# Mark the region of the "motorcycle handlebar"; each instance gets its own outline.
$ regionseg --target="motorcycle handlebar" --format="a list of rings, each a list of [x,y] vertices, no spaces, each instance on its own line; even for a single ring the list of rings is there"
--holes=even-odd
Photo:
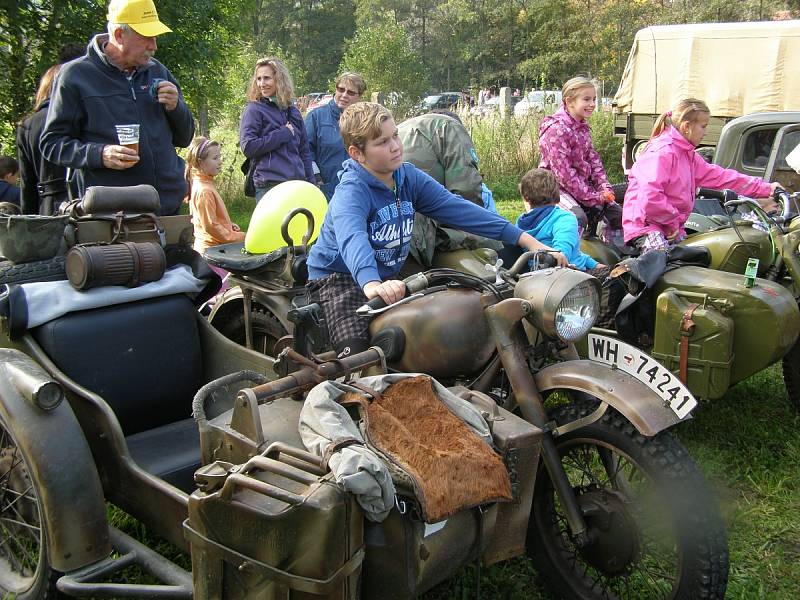
[[[429,283],[427,278],[424,273],[418,273],[405,278],[403,281],[406,287],[405,297],[418,292],[428,287]],[[370,314],[372,312],[386,307],[387,305],[380,296],[376,296],[357,309],[356,313],[360,315]]]
[[[720,190],[698,187],[696,191],[696,197],[700,197],[717,199],[724,202],[732,199],[736,197],[736,194],[730,190]]]

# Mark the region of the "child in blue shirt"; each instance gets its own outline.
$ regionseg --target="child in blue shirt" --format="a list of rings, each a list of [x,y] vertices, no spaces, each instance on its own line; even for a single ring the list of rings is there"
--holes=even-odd
[[[552,171],[540,168],[528,171],[523,177],[519,185],[519,189],[526,211],[518,217],[516,225],[544,244],[550,246],[557,250],[571,266],[599,277],[605,276],[609,268],[599,263],[590,256],[580,251],[580,237],[578,231],[578,220],[573,212],[559,208],[559,185]]]
[[[403,163],[403,151],[394,119],[386,108],[376,103],[362,102],[346,107],[340,118],[340,131],[350,159],[345,161],[318,238],[310,252],[308,261],[310,297],[321,304],[332,344],[340,357],[359,352],[369,347],[369,318],[356,315],[355,310],[369,299],[379,296],[388,304],[401,300],[405,293],[405,285],[397,277],[408,255],[415,213],[419,211],[444,225],[533,250],[552,250],[501,217],[455,195],[410,163]],[[567,264],[562,255],[561,264]]]

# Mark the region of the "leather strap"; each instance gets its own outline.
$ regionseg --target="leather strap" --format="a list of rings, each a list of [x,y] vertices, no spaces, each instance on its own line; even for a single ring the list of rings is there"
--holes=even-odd
[[[681,338],[679,348],[679,379],[686,386],[688,373],[688,363],[689,339],[693,331],[695,324],[692,319],[694,311],[700,306],[696,303],[692,303],[683,313],[680,330]]]
[[[369,387],[363,385],[354,381],[346,381],[345,384],[349,386],[353,387],[359,390],[364,393],[367,397],[367,401],[370,403],[374,401],[382,401],[382,397],[380,393],[376,390]]]

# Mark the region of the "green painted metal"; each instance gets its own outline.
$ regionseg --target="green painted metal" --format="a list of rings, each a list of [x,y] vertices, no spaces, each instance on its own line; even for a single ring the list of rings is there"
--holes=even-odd
[[[791,349],[800,334],[800,311],[792,293],[778,283],[758,278],[752,288],[745,287],[743,274],[735,274],[698,267],[683,267],[665,273],[655,286],[654,293],[659,294],[669,289],[707,296],[706,303],[733,322],[733,358],[730,369],[730,385],[734,384],[778,361]],[[674,335],[675,329],[679,330],[679,322],[669,318],[662,322],[660,310],[657,314],[656,337]],[[720,348],[710,351],[710,362],[725,363]],[[709,390],[714,390],[713,398],[722,395],[717,385],[709,384]],[[722,345],[725,334],[713,342]],[[670,304],[666,298],[663,306]],[[714,320],[709,315],[709,324]],[[692,391],[702,396],[689,385]]]

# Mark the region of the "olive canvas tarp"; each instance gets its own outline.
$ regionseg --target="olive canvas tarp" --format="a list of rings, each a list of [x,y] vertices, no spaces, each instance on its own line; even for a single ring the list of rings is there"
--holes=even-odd
[[[658,114],[671,109],[678,100],[688,97],[698,98],[707,102],[713,116],[734,117],[755,112],[800,110],[800,20],[767,22],[699,24],[648,27],[637,32],[615,99],[616,112]]]

